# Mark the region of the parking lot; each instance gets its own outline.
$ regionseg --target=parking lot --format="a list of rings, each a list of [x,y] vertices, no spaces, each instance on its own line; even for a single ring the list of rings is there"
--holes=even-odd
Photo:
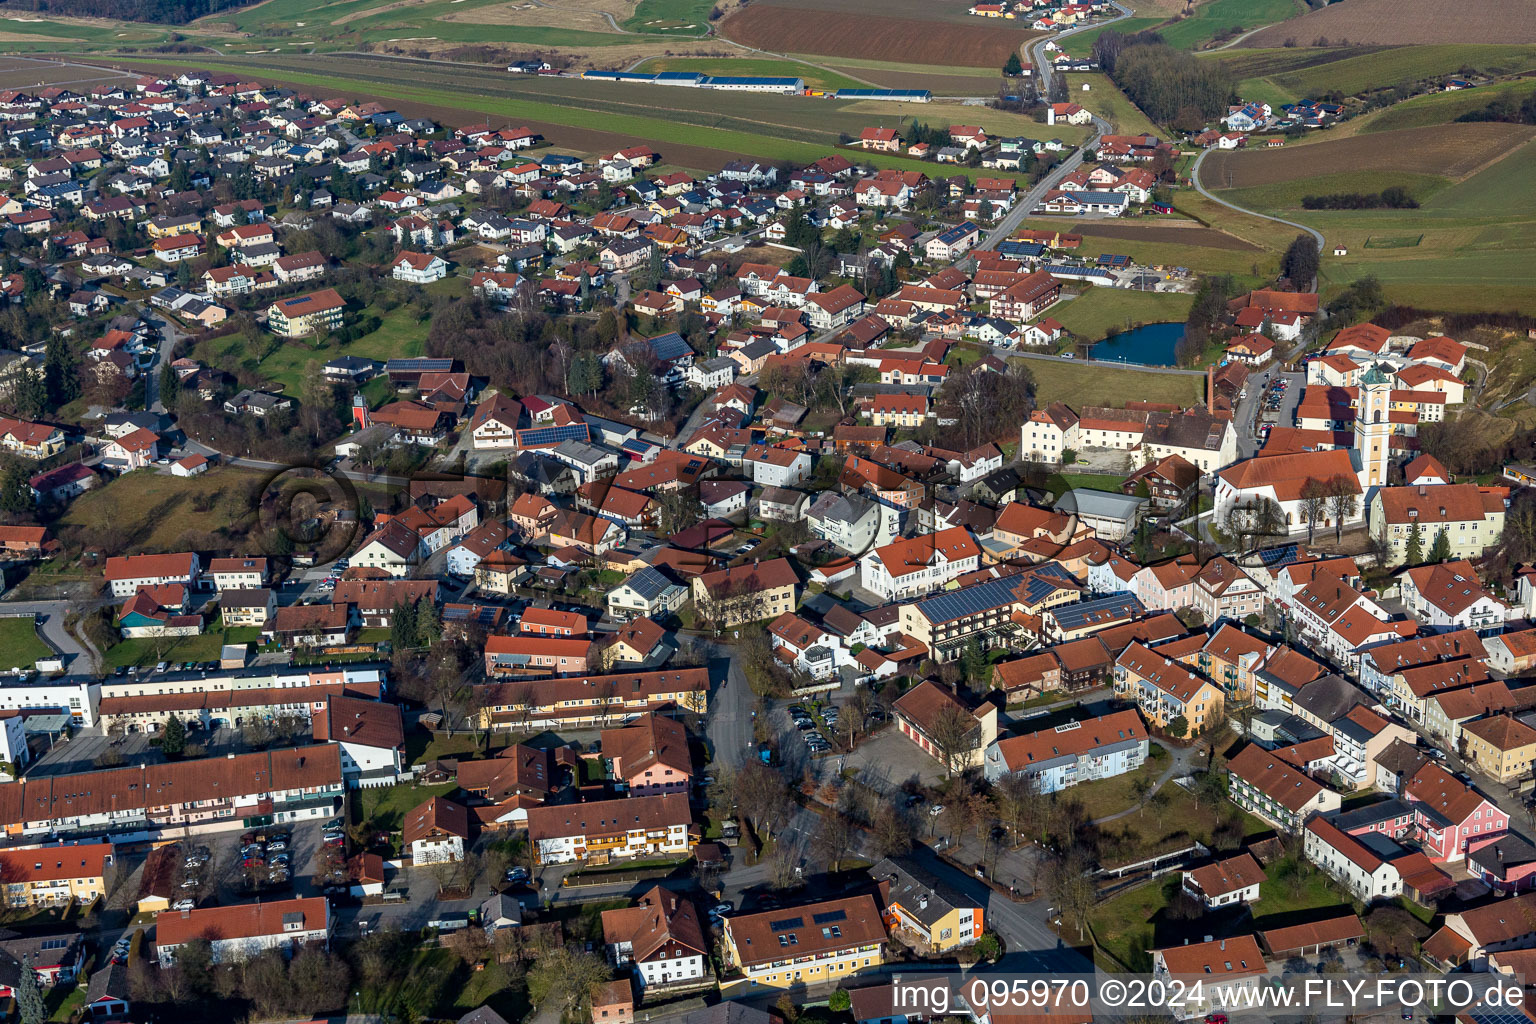
[[[96,770],[103,755],[120,766],[163,763],[168,760],[157,745],[151,743],[159,733],[126,732],[111,736],[99,725],[77,731],[72,737],[59,740],[26,770],[27,777],[55,776]],[[210,730],[188,726],[186,744],[201,746],[209,757],[221,757],[229,754],[248,753],[254,750],[239,729],[227,727]],[[99,767],[112,767],[103,761]]]

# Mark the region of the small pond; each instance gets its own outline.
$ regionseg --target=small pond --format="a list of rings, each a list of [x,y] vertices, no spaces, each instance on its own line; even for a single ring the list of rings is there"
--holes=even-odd
[[[1091,356],[1096,360],[1116,361],[1156,366],[1172,366],[1176,364],[1176,347],[1185,334],[1185,323],[1150,323],[1128,330],[1095,344]]]

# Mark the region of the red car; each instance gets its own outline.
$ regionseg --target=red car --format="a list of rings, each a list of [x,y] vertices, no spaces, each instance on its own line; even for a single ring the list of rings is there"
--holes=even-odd
[[[1228,1017],[1223,1013],[1218,1012],[1207,1015],[1204,1019],[1204,1024],[1228,1024]]]

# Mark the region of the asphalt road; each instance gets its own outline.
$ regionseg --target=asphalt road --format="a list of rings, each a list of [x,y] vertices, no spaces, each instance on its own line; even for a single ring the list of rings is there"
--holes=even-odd
[[[1208,190],[1201,182],[1200,173],[1203,161],[1212,150],[1204,150],[1197,157],[1190,170],[1190,177],[1194,186],[1200,194],[1223,206],[1238,212],[1286,225],[1311,236],[1316,240],[1320,253],[1326,251],[1324,235],[1316,229],[1303,224],[1245,208],[1217,196]]]
[[[145,374],[145,398],[147,408],[151,411],[162,414],[166,412],[162,397],[159,393],[159,378],[161,370],[172,358],[175,345],[184,336],[175,323],[146,305],[143,309],[145,319],[155,324],[160,331],[161,339],[156,362]]]

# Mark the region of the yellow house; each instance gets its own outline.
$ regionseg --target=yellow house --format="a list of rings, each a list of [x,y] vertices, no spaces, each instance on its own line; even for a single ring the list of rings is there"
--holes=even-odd
[[[1472,760],[1479,770],[1504,784],[1527,777],[1536,758],[1536,730],[1509,715],[1499,715],[1466,723],[1460,727],[1464,742],[1464,755]]]
[[[1137,642],[1130,645],[1115,663],[1114,684],[1116,692],[1128,694],[1134,699],[1149,724],[1166,730],[1175,719],[1183,718],[1186,736],[1200,735],[1211,723],[1220,719],[1224,703],[1224,696],[1220,687],[1191,671],[1185,666]]]
[[[73,845],[0,851],[0,877],[4,880],[5,904],[11,907],[29,907],[70,903],[85,904],[105,894],[104,873],[113,862],[112,843]]]
[[[148,236],[152,239],[168,238],[187,233],[197,233],[202,227],[202,217],[194,213],[176,216],[164,216],[156,218],[145,225]]]
[[[780,558],[766,562],[736,566],[696,576],[691,581],[692,597],[700,617],[719,627],[729,627],[776,617],[794,609],[799,579],[787,558]]]
[[[887,933],[878,907],[872,895],[860,896],[724,919],[722,994],[741,986],[796,988],[828,983],[883,963]]]
[[[984,910],[980,903],[915,865],[904,865],[887,858],[872,867],[871,873],[881,886],[885,910],[884,924],[892,934],[900,933],[915,948],[926,954],[940,954],[974,943],[984,931]]]

